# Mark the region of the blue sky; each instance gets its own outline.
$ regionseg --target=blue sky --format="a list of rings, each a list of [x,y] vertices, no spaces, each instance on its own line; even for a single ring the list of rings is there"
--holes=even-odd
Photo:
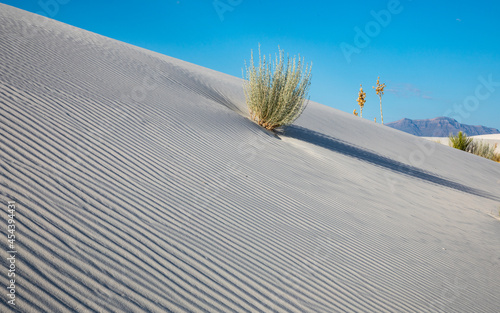
[[[416,119],[450,116],[466,124],[483,125],[500,129],[500,36],[500,1],[459,1],[393,0],[369,1],[319,1],[203,0],[100,1],[88,0],[59,0],[25,1],[15,0],[2,2],[34,13],[43,13],[52,18],[97,33],[235,76],[241,77],[245,59],[250,59],[250,49],[256,50],[260,42],[263,53],[274,54],[279,46],[292,56],[299,53],[309,62],[313,62],[313,75],[310,96],[311,100],[348,112],[358,108],[356,100],[360,83],[364,88],[368,98],[363,113],[364,118],[380,121],[379,100],[372,88],[378,75],[387,86],[383,101],[385,123],[406,117]]]

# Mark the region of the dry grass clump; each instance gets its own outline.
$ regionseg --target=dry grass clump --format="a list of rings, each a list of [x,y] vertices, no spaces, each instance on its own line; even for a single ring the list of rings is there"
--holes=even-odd
[[[500,163],[500,154],[495,152],[497,145],[491,145],[486,142],[479,140],[474,140],[465,134],[460,131],[456,136],[450,135],[449,138],[449,145],[454,148],[468,152]]]
[[[279,49],[274,64],[266,61],[266,56],[262,57],[259,48],[259,62],[257,66],[254,65],[253,52],[252,50],[250,65],[246,67],[246,75],[247,81],[244,88],[245,92],[246,102],[249,109],[251,118],[264,128],[271,130],[275,128],[292,124],[301,114],[305,108],[307,104],[306,98],[309,90],[311,78],[311,66],[304,67],[304,61],[299,56],[292,59],[288,56],[284,59],[284,51]]]
[[[500,153],[495,153],[492,160],[496,162],[500,163]]]
[[[471,153],[489,159],[493,160],[495,156],[495,153],[496,145],[491,145],[486,142],[477,140],[473,140],[471,146]]]

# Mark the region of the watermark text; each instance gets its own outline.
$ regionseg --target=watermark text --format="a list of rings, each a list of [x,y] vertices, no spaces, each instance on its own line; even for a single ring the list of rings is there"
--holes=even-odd
[[[8,267],[7,274],[8,278],[7,295],[9,300],[8,301],[9,304],[15,306],[16,304],[16,264],[16,258],[17,254],[16,247],[16,219],[16,203],[12,201],[8,201],[7,212],[7,236],[8,248],[7,255]]]

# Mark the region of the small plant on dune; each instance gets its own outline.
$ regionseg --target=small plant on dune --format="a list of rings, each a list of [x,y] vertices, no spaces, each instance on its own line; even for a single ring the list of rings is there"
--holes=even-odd
[[[495,153],[492,160],[496,162],[500,163],[500,153]]]
[[[500,153],[498,153],[494,152],[494,154],[492,160],[496,162],[499,162],[500,164]],[[494,147],[494,151],[496,151],[496,150],[498,146],[499,145],[495,143]]]
[[[470,152],[472,151],[472,145],[473,139],[469,137],[461,131],[460,130],[456,136],[451,135],[450,133],[449,140],[449,145],[452,147],[463,151]]]
[[[497,144],[494,144],[491,149],[492,149],[491,159],[490,157],[490,159],[496,162],[500,163],[500,153],[495,152],[497,148]]]
[[[309,90],[311,78],[311,66],[304,67],[304,60],[300,58],[300,54],[297,58],[290,59],[290,57],[284,58],[284,51],[279,49],[279,53],[276,56],[275,63],[267,62],[266,57],[262,57],[259,48],[259,63],[255,67],[252,50],[250,65],[246,67],[246,77],[247,81],[244,87],[246,102],[250,113],[250,117],[260,125],[268,130],[272,130],[279,127],[290,125],[301,115],[307,104],[306,98]]]
[[[358,112],[357,114],[356,109],[354,109],[353,114],[353,115],[358,116]]]
[[[473,138],[467,136],[467,135],[460,131],[455,137],[450,133],[449,140],[449,145],[454,148],[468,152],[500,163],[500,154],[495,152],[498,144],[491,145],[486,142],[478,140],[473,140]]]
[[[491,145],[486,142],[473,140],[471,144],[470,152],[476,155],[492,160],[494,160],[495,156],[495,153],[496,145]]]
[[[362,117],[362,113],[364,105],[366,101],[366,94],[363,90],[361,83],[360,85],[360,89],[358,95],[357,101],[359,106],[360,106],[360,117]]]
[[[382,107],[382,97],[384,93],[384,88],[386,87],[385,83],[381,84],[380,83],[380,77],[378,77],[377,80],[377,84],[376,88],[375,86],[372,88],[376,90],[376,94],[379,96],[380,100],[380,104],[381,120],[381,124],[384,124],[383,118]]]

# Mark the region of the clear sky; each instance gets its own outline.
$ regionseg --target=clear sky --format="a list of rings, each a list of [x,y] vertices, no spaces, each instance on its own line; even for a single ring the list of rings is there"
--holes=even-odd
[[[348,112],[358,108],[356,100],[361,83],[368,96],[362,117],[380,122],[379,100],[372,88],[378,75],[387,86],[383,101],[385,123],[403,118],[422,119],[448,115],[464,123],[500,128],[500,2],[496,0],[454,1],[406,0],[341,1],[186,0],[116,1],[75,0],[0,1],[33,12],[97,33],[235,76],[241,77],[245,59],[250,59],[250,49],[256,50],[260,42],[263,53],[274,54],[279,46],[292,55],[300,53],[306,61],[313,62],[313,74],[310,95],[311,100]]]

